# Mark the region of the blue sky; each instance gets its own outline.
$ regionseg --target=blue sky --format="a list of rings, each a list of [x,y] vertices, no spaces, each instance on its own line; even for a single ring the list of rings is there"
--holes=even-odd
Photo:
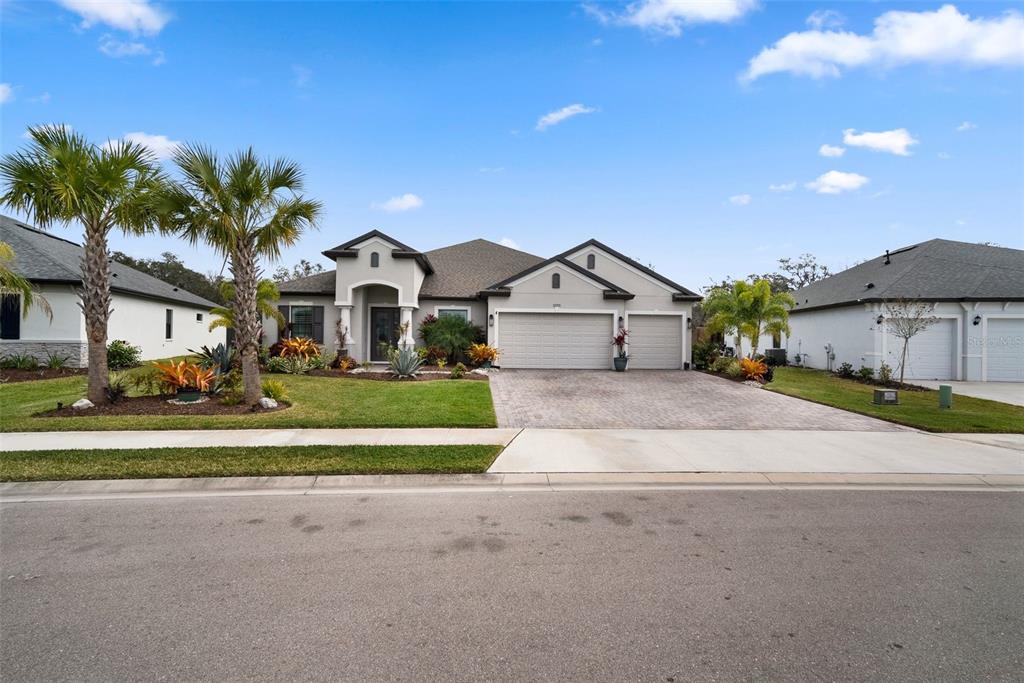
[[[287,264],[304,257],[327,263],[318,252],[374,227],[423,250],[474,238],[506,239],[538,255],[550,255],[594,236],[694,289],[716,279],[772,269],[777,258],[811,252],[832,267],[844,267],[892,248],[936,237],[1024,247],[1024,25],[1018,4],[756,3],[749,0],[673,5],[660,0],[629,5],[561,3],[153,3],[143,0],[35,2],[3,1],[0,34],[0,151],[18,149],[27,125],[63,122],[99,141],[140,132],[158,151],[177,141],[201,141],[225,153],[252,144],[263,156],[291,156],[308,172],[307,193],[325,203],[323,224],[284,256]],[[218,258],[170,238],[115,239],[111,246],[139,257],[171,249],[200,271],[219,268]]]

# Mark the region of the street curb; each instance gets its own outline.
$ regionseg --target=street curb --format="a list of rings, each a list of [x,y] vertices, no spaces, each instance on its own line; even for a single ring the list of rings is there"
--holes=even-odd
[[[514,492],[651,489],[670,490],[749,489],[762,490],[798,490],[802,489],[867,490],[1024,491],[1024,475],[906,474],[762,473],[694,472],[690,473],[536,473],[437,475],[337,475],[282,477],[239,477],[170,479],[21,482],[0,483],[0,503],[45,502],[150,498],[214,497],[286,495],[414,494],[419,493]]]

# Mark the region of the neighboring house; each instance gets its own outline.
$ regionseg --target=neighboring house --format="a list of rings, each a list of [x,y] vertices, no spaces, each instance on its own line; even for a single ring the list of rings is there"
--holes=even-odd
[[[916,300],[935,305],[931,314],[940,320],[910,340],[906,374],[909,379],[1024,382],[1024,250],[935,239],[887,253],[793,292],[797,303],[790,316],[789,354],[802,353],[805,365],[821,369],[831,366],[826,347],[833,351],[832,369],[845,361],[857,368],[865,366],[877,369],[883,361],[897,371],[902,341],[887,331],[885,301]]]
[[[630,368],[682,368],[689,363],[691,309],[700,296],[593,239],[548,259],[479,239],[423,253],[375,230],[322,252],[336,263],[335,270],[281,284],[280,310],[288,322],[288,330],[278,330],[274,320],[264,321],[267,344],[286,335],[309,336],[333,353],[338,347],[339,325],[349,355],[359,360],[384,361],[378,344],[422,343],[414,337],[421,321],[428,315],[462,317],[486,330],[488,343],[501,349],[501,368],[612,368],[612,337],[620,326],[629,329]],[[398,338],[403,325],[407,327],[405,339]]]
[[[77,290],[81,283],[80,269],[83,249],[75,243],[33,228],[11,218],[0,216],[0,241],[10,243],[15,253],[14,270],[32,282],[54,311],[52,320],[38,307],[31,308],[27,317],[23,319],[20,298],[15,295],[5,295],[0,306],[0,355],[17,353],[33,355],[44,362],[48,353],[69,357],[68,366],[83,367],[87,364],[87,340],[84,319]],[[212,302],[117,262],[111,262],[111,313],[108,325],[108,340],[122,339],[142,348],[142,359],[154,359],[186,354],[188,349],[226,341],[224,328],[208,331]]]

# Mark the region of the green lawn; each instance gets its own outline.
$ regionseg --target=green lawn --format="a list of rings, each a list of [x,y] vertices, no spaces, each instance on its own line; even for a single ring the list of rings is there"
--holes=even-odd
[[[1024,433],[1024,407],[954,394],[953,409],[939,409],[938,404],[938,392],[933,390],[921,391],[900,391],[900,406],[877,406],[872,403],[873,386],[837,377],[822,371],[789,367],[775,368],[774,380],[765,387],[769,390],[932,432]]]
[[[479,445],[446,446],[337,446],[172,448],[117,450],[20,451],[0,453],[0,481],[36,481],[192,477],[373,474],[484,473],[500,451],[501,446]]]
[[[417,427],[496,427],[496,420],[488,383],[483,381],[396,382],[274,374],[264,375],[284,382],[292,406],[286,410],[261,414],[193,416],[90,416],[87,411],[80,417],[30,417],[35,413],[55,408],[58,401],[70,404],[84,395],[85,378],[80,376],[40,381],[0,384],[0,432],[29,431],[180,429]]]

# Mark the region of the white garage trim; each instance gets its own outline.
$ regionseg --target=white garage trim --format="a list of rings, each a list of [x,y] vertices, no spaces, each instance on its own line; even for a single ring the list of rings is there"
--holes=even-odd
[[[1009,319],[1020,319],[1024,318],[1024,313],[1006,313],[1000,312],[996,313],[981,314],[981,328],[982,338],[981,361],[981,373],[982,381],[988,381],[988,322],[990,318]],[[1020,362],[1024,363],[1024,359]]]
[[[680,345],[681,349],[680,368],[685,367],[687,360],[687,341],[686,326],[688,315],[686,311],[669,311],[647,310],[633,310],[625,312],[624,321],[624,325],[628,332],[630,328],[629,321],[629,315],[642,316],[678,316],[681,318],[680,323]],[[627,335],[627,354],[629,346],[628,341],[629,337]]]
[[[494,345],[501,350],[500,326],[502,314],[551,314],[608,315],[610,318],[609,352],[609,368],[611,364],[611,360],[614,356],[614,348],[610,343],[611,339],[617,331],[617,319],[620,313],[617,309],[573,309],[551,308],[538,309],[532,308],[511,308],[499,309],[493,309],[494,319],[493,331],[494,335]]]

